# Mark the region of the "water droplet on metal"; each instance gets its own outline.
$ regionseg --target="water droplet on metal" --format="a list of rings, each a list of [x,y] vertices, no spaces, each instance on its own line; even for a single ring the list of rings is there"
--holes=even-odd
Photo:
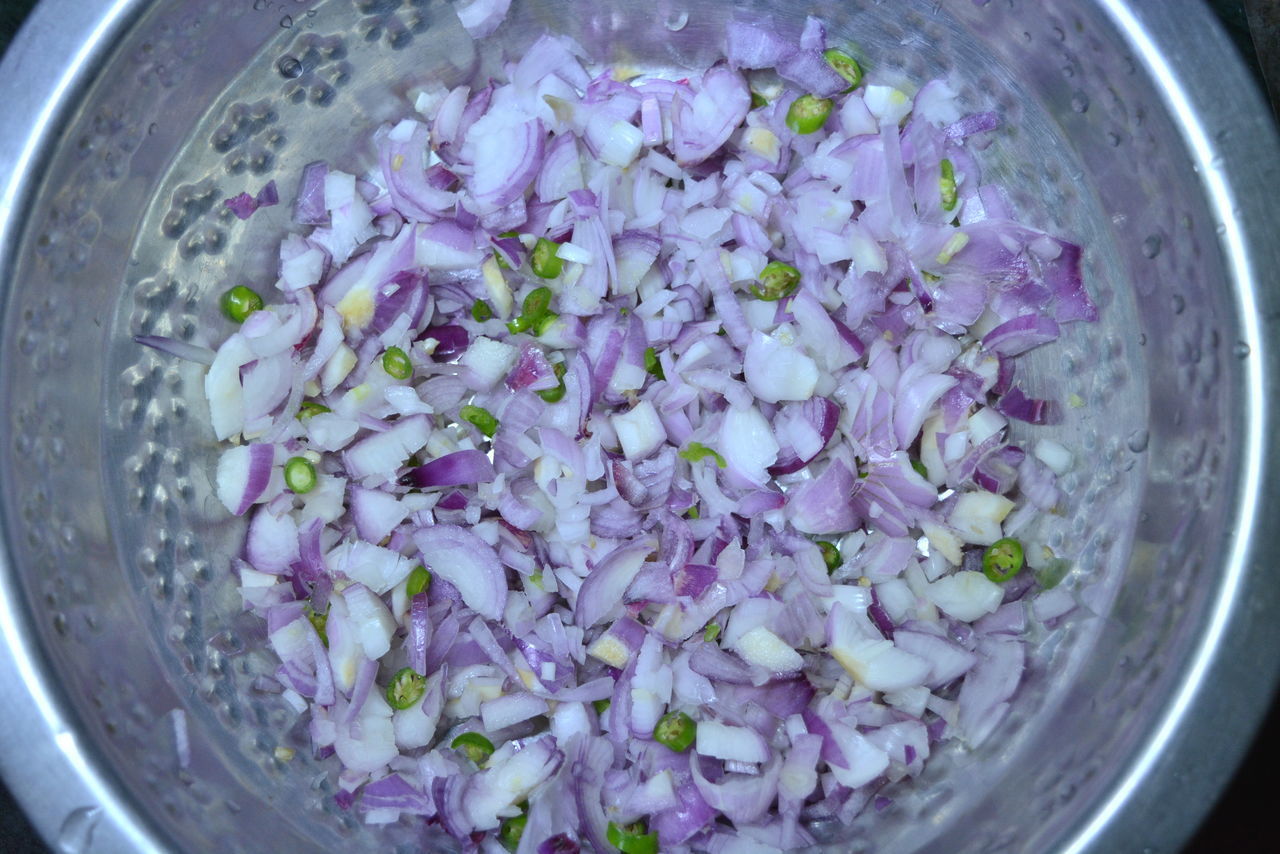
[[[1149,442],[1149,433],[1146,429],[1137,430],[1130,434],[1126,441],[1127,448],[1134,453],[1142,453],[1147,449]]]
[[[284,77],[289,79],[300,77],[303,73],[304,69],[300,60],[291,55],[285,55],[278,60],[277,65],[277,71]]]
[[[1077,91],[1072,95],[1071,102],[1071,106],[1072,110],[1078,113],[1086,113],[1090,104],[1089,98],[1081,91]]]
[[[101,814],[101,807],[81,807],[71,811],[60,827],[55,843],[56,850],[65,854],[85,854],[91,845],[93,832]]]
[[[154,135],[158,130],[158,123],[152,123],[148,126],[147,135]]]
[[[678,14],[673,14],[665,21],[664,25],[669,31],[676,32],[682,30],[687,24],[689,19],[689,15],[687,11],[683,11]]]
[[[1251,351],[1250,345],[1247,343],[1239,340],[1233,347],[1232,351],[1234,356],[1241,359],[1246,358],[1250,355]]]
[[[270,4],[269,0],[255,0],[252,7],[256,11],[263,11],[269,8]]]
[[[1147,342],[1147,337],[1144,332],[1138,335],[1137,341],[1140,346],[1145,346]]]
[[[1179,294],[1173,294],[1171,298],[1171,307],[1174,314],[1179,315],[1185,311],[1186,305],[1185,298]]]
[[[291,15],[284,15],[280,20],[279,24],[281,28],[290,29],[293,25],[294,21]]]
[[[1122,143],[1122,138],[1119,133],[1112,131],[1107,133],[1108,143],[1113,147],[1117,147]]]
[[[1160,252],[1162,248],[1162,238],[1156,234],[1152,234],[1145,239],[1142,244],[1142,252],[1145,257],[1149,259],[1155,258]]]

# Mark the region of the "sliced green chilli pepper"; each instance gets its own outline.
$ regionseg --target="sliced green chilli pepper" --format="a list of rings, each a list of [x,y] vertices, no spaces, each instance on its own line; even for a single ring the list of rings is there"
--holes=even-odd
[[[927,468],[921,460],[917,459],[913,459],[911,462],[912,469],[923,478],[927,480],[928,478],[928,472]]]
[[[539,287],[530,292],[523,301],[521,315],[506,324],[508,328],[513,334],[533,329],[537,335],[546,332],[546,326],[559,316],[550,311],[550,305],[553,295],[551,289],[546,287]]]
[[[603,715],[610,707],[612,701],[606,698],[593,701],[593,707],[597,714],[598,715]]]
[[[331,409],[324,405],[314,401],[306,400],[301,403],[297,417],[299,421],[319,414],[330,413]]]
[[[401,348],[393,346],[385,351],[382,358],[382,365],[385,372],[393,378],[402,380],[407,379],[412,375],[413,368],[408,354]]]
[[[555,322],[559,320],[559,316],[557,313],[548,311],[535,320],[532,325],[532,330],[535,336],[540,336],[545,334]]]
[[[534,274],[542,278],[550,279],[555,278],[561,274],[563,267],[563,260],[556,255],[558,244],[545,238],[538,238],[530,257],[530,265]]]
[[[538,571],[530,575],[529,578],[530,583],[540,590],[544,590],[543,582],[544,578],[542,571]]]
[[[826,566],[830,574],[840,567],[842,560],[838,547],[834,544],[828,541],[819,541],[816,543],[819,548]]]
[[[796,133],[803,135],[813,133],[821,128],[832,111],[833,103],[832,99],[823,99],[806,93],[797,98],[788,109],[785,119],[786,126]]]
[[[1024,565],[1024,548],[1018,540],[1011,538],[1002,538],[993,543],[983,554],[982,563],[983,571],[987,578],[998,583],[1007,581],[1015,576]]]
[[[553,294],[550,288],[544,286],[532,290],[524,299],[522,305],[522,314],[533,323],[544,315],[549,312]]]
[[[393,708],[401,710],[410,708],[424,695],[426,687],[426,677],[416,672],[410,667],[404,667],[393,676],[386,689],[386,697],[389,703]]]
[[[284,478],[287,487],[296,494],[305,494],[314,489],[317,483],[317,475],[314,465],[306,457],[296,456],[288,459],[284,465]]]
[[[687,519],[696,520],[700,518],[700,514],[696,504],[691,506],[685,511],[684,515]]]
[[[318,613],[308,608],[306,614],[309,621],[316,631],[323,645],[328,647],[327,629],[327,611],[324,613]]]
[[[769,102],[765,96],[758,92],[752,90],[751,95],[751,108],[754,109],[761,108],[767,106]]]
[[[644,365],[646,372],[654,376],[660,380],[665,380],[665,373],[657,354],[656,348],[650,347],[644,351]]]
[[[480,765],[492,755],[495,748],[491,741],[481,734],[474,732],[466,732],[457,736],[451,743],[449,747],[462,751],[474,764]]]
[[[426,591],[431,583],[432,577],[429,571],[423,566],[419,565],[412,570],[408,577],[406,584],[406,594],[410,598]]]
[[[715,623],[709,623],[704,631],[703,637],[705,642],[714,642],[721,632],[721,628],[719,624]]]
[[[862,69],[855,59],[844,51],[834,48],[829,48],[822,53],[829,65],[843,78],[850,84],[845,92],[851,91],[859,85],[863,76]]]
[[[793,266],[773,260],[766,265],[757,276],[760,286],[751,285],[751,292],[758,299],[766,301],[777,301],[786,297],[794,292],[800,281],[801,276],[799,270]]]
[[[564,378],[566,371],[565,363],[559,361],[552,366],[559,384],[554,388],[541,390],[536,393],[544,400],[549,403],[556,403],[563,399],[566,392],[566,387],[564,382]]]
[[[654,740],[677,752],[684,752],[694,743],[696,736],[696,722],[688,715],[682,711],[668,712],[656,724],[653,735]]]
[[[658,838],[656,832],[647,832],[647,825],[641,821],[620,827],[611,821],[607,824],[606,839],[623,854],[658,854]]]
[[[679,456],[691,462],[697,462],[707,457],[713,457],[718,468],[724,468],[728,465],[725,460],[719,453],[705,445],[696,441],[689,443],[687,447],[679,452]]]
[[[262,297],[255,291],[245,285],[238,285],[226,291],[220,299],[220,307],[226,317],[236,323],[242,323],[254,312],[262,309],[264,305]]]
[[[958,199],[954,168],[952,162],[945,158],[940,161],[940,174],[939,183],[942,207],[946,211],[951,211],[955,209]]]
[[[498,428],[499,422],[487,409],[472,405],[464,405],[460,410],[460,418],[476,427],[484,436],[492,438]]]
[[[499,830],[498,839],[501,844],[509,850],[515,851],[519,844],[528,821],[528,815],[523,813],[503,821]]]
[[[493,312],[491,307],[485,300],[477,299],[473,304],[471,308],[471,315],[474,320],[478,322],[483,322],[493,317]]]

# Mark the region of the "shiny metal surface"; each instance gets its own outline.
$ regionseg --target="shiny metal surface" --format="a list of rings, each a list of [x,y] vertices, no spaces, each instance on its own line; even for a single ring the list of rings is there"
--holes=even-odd
[[[220,327],[210,294],[270,269],[272,247],[287,227],[287,204],[255,215],[251,228],[220,214],[220,199],[277,177],[287,203],[298,168],[321,156],[355,170],[368,164],[367,128],[409,109],[406,94],[433,77],[451,84],[495,68],[499,56],[475,54],[444,0],[209,0],[44,0],[0,67],[7,116],[0,132],[0,507],[5,541],[0,563],[0,770],[50,842],[68,852],[225,851],[271,851],[422,850],[407,826],[373,832],[333,806],[323,763],[273,758],[276,746],[306,747],[306,734],[277,699],[248,687],[268,663],[258,626],[242,616],[226,563],[242,533],[211,501],[212,444],[197,369],[136,349],[129,336],[146,331],[215,344]],[[1043,637],[1002,740],[975,752],[946,751],[915,788],[895,793],[895,808],[834,834],[830,849],[907,852],[1172,851],[1187,837],[1232,769],[1274,688],[1280,656],[1276,546],[1266,509],[1280,499],[1274,450],[1280,245],[1269,236],[1279,218],[1280,148],[1263,104],[1209,14],[1195,2],[853,2],[824,12],[833,31],[852,36],[883,78],[907,84],[950,73],[968,106],[1001,110],[1007,125],[981,158],[1029,221],[1085,243],[1089,284],[1105,316],[1029,362],[1032,390],[1075,401],[1051,434],[1078,451],[1067,513],[1045,521],[1044,540],[1076,564],[1069,582],[1094,617],[1073,620]],[[796,30],[806,10],[779,3],[516,3],[498,38],[516,52],[544,27],[567,28],[596,58],[676,71],[702,63],[726,15],[769,13],[782,30]],[[189,719],[193,763],[177,767],[172,710]]]

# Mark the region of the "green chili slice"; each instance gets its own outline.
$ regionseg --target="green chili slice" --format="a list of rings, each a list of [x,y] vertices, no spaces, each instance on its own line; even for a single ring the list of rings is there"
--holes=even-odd
[[[820,550],[825,564],[830,574],[840,567],[842,561],[840,553],[838,548],[835,544],[828,541],[819,541],[816,543]]]
[[[955,209],[958,199],[954,168],[952,162],[945,158],[940,161],[940,174],[939,183],[942,208],[946,211],[951,211]]]
[[[459,750],[477,765],[481,764],[493,754],[495,748],[491,741],[481,734],[474,732],[466,732],[459,735],[451,742],[450,747]]]
[[[796,133],[802,135],[813,133],[822,127],[832,111],[833,103],[832,99],[823,99],[806,93],[797,98],[788,109],[785,119],[786,126]]]
[[[531,291],[524,299],[522,305],[522,314],[530,318],[531,322],[540,318],[549,311],[553,294],[550,288],[543,286]]]
[[[761,108],[767,106],[769,103],[768,99],[762,94],[753,90],[751,93],[751,108],[754,109]]]
[[[220,303],[221,309],[226,317],[236,323],[243,323],[253,312],[263,309],[264,302],[261,296],[254,290],[244,285],[238,285],[228,290],[221,296]]]
[[[608,823],[606,837],[609,842],[624,854],[658,854],[658,838],[656,832],[647,832],[647,825],[641,821],[620,827],[612,822]]]
[[[719,468],[725,468],[727,464],[726,460],[716,451],[701,443],[695,441],[689,443],[687,447],[678,453],[679,456],[691,462],[697,462],[707,457],[712,457]]]
[[[491,307],[485,300],[477,299],[473,304],[471,308],[471,316],[478,322],[483,322],[493,317],[493,311]]]
[[[566,392],[566,387],[564,381],[564,377],[567,369],[564,362],[553,363],[553,369],[559,384],[554,388],[541,390],[536,393],[544,400],[549,403],[556,403],[563,399]]]
[[[536,320],[532,326],[533,333],[537,336],[541,336],[545,334],[555,322],[559,320],[559,316],[557,313],[548,311]]]
[[[324,613],[319,613],[308,608],[306,612],[307,618],[316,631],[323,645],[328,647],[327,629],[327,611]]]
[[[404,667],[393,676],[386,689],[386,697],[388,702],[393,708],[403,710],[411,707],[425,694],[426,682],[426,677],[416,672],[410,667]]]
[[[499,842],[509,850],[516,851],[528,821],[528,815],[523,813],[502,822],[498,835]]]
[[[331,412],[330,408],[315,401],[307,400],[301,403],[297,417],[300,420],[312,417],[312,416]]]
[[[460,418],[476,427],[484,435],[491,438],[495,434],[499,424],[498,420],[486,409],[472,405],[464,405],[460,410]]]
[[[408,379],[412,374],[413,368],[408,354],[401,348],[393,346],[387,349],[382,356],[382,365],[385,372],[390,376],[396,379],[403,380]]]
[[[983,554],[982,563],[983,571],[987,578],[998,583],[1010,580],[1022,569],[1024,562],[1024,550],[1022,544],[1015,538],[1002,538],[993,543]]]
[[[305,494],[314,489],[317,483],[317,475],[315,467],[310,460],[300,456],[296,456],[288,459],[284,465],[284,478],[287,487],[296,494]]]
[[[705,629],[703,635],[704,641],[709,642],[714,642],[719,635],[721,630],[720,624],[714,623],[709,623]]]
[[[423,566],[419,565],[412,570],[407,579],[406,584],[406,595],[412,597],[424,592],[427,590],[431,583],[432,577],[429,571]]]
[[[558,244],[545,238],[538,238],[530,257],[530,265],[534,274],[542,278],[551,279],[560,275],[563,269],[563,260],[556,255]]]
[[[793,266],[777,261],[767,263],[758,275],[759,286],[751,285],[751,292],[758,299],[766,301],[775,301],[785,298],[794,292],[800,281],[801,276],[799,270]]]
[[[928,480],[928,472],[927,468],[921,460],[917,459],[913,459],[911,462],[911,466],[915,472],[925,479]]]
[[[822,53],[829,65],[843,78],[850,84],[845,92],[851,91],[859,85],[862,80],[863,74],[861,67],[854,58],[844,51],[834,48],[829,48]]]
[[[688,715],[682,711],[668,712],[656,724],[653,734],[654,740],[677,752],[684,752],[694,743],[696,736],[696,722]]]
[[[654,376],[660,380],[665,380],[665,374],[657,354],[656,348],[652,347],[648,347],[644,353],[644,365],[646,372]]]
[[[597,714],[598,715],[603,715],[610,708],[611,700],[606,698],[607,699],[602,699],[593,701],[593,707]]]

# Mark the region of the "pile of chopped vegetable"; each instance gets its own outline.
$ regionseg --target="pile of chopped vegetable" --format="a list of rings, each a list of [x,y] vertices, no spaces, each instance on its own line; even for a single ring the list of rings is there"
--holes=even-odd
[[[229,443],[217,468],[217,493],[230,512],[250,516],[243,558],[234,561],[245,603],[264,618],[281,666],[266,683],[307,716],[317,755],[337,754],[339,801],[375,824],[407,819],[436,825],[474,850],[662,852],[789,849],[811,844],[810,825],[889,807],[884,785],[917,775],[941,742],[979,745],[996,730],[1021,679],[1026,628],[1059,620],[1075,602],[1058,583],[1066,564],[1019,535],[1061,500],[1054,478],[1072,463],[1068,450],[1046,439],[1029,448],[1009,443],[1009,419],[1042,424],[1055,408],[1019,388],[1015,357],[1057,338],[1062,323],[1097,318],[1080,278],[1080,247],[1014,222],[999,188],[984,184],[969,142],[998,127],[994,114],[963,115],[947,82],[935,79],[911,96],[875,80],[811,18],[796,45],[763,25],[729,24],[723,61],[684,80],[588,71],[580,45],[548,34],[506,65],[507,82],[422,93],[414,117],[376,131],[379,165],[360,177],[316,162],[305,169],[293,211],[306,232],[286,237],[271,299],[243,284],[224,294],[222,309],[238,326],[213,354],[179,342],[143,341],[209,363],[205,386],[216,437]],[[491,31],[506,4],[468,7],[476,33]]]

